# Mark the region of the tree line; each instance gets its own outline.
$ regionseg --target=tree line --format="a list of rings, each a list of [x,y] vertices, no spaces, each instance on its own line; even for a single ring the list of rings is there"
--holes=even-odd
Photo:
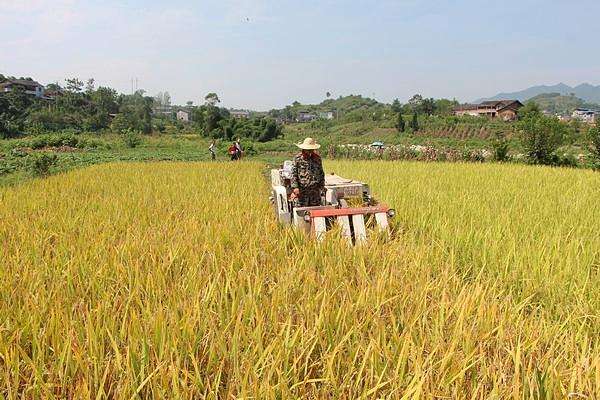
[[[132,94],[122,94],[111,88],[102,86],[96,87],[94,79],[89,79],[85,82],[77,78],[66,79],[64,85],[50,84],[46,86],[47,98],[37,98],[26,93],[22,88],[15,86],[11,91],[0,94],[0,137],[7,138],[28,134],[36,134],[63,131],[84,132],[112,132],[119,133],[136,132],[146,134],[153,132],[167,132],[184,130],[215,139],[231,139],[239,137],[260,141],[269,141],[282,135],[281,128],[274,119],[266,116],[239,120],[233,118],[227,109],[218,106],[220,100],[216,93],[209,93],[205,98],[205,104],[197,107],[192,106],[190,101],[184,109],[190,114],[190,122],[185,125],[174,120],[173,115],[158,114],[154,112],[156,106],[160,106],[158,97],[147,96],[144,90],[139,90]],[[170,96],[166,93],[160,95],[160,101],[170,103]],[[0,83],[15,78],[0,75]]]

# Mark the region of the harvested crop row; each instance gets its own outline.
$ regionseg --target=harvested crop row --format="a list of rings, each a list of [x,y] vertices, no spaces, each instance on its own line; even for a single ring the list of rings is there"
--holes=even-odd
[[[568,192],[546,182],[557,213],[536,207],[545,203],[537,189],[515,183],[517,177],[557,179],[555,170],[463,165],[450,166],[447,173],[428,164],[390,163],[337,163],[327,165],[338,173],[371,181],[378,197],[395,205],[399,214],[393,240],[353,249],[333,237],[320,246],[297,233],[275,226],[267,199],[267,189],[260,164],[161,163],[157,164],[112,164],[93,167],[0,191],[0,241],[4,255],[0,260],[0,382],[4,397],[83,398],[200,398],[311,398],[403,397],[496,398],[540,396],[546,393],[563,397],[571,393],[592,396],[599,391],[600,348],[593,322],[598,292],[590,284],[598,275],[581,276],[599,238],[588,230],[595,211],[585,206],[596,198],[597,176],[587,173],[562,176],[574,185]],[[492,214],[497,185],[517,197],[508,207],[515,215],[512,227],[494,228],[494,224],[508,221]],[[534,226],[523,210],[548,220],[553,236]],[[549,265],[561,276],[539,281]],[[561,281],[577,294],[553,293]],[[494,239],[521,234],[504,245]],[[517,204],[517,199],[530,200],[531,207]],[[506,266],[505,249],[513,249]],[[531,281],[522,279],[531,270]],[[554,251],[565,255],[563,263]]]

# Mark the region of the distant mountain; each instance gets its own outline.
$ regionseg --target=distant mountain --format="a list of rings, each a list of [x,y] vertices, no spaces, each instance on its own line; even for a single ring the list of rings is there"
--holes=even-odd
[[[546,85],[535,86],[521,91],[509,93],[501,93],[492,97],[479,99],[474,102],[477,103],[489,100],[516,99],[523,102],[541,94],[553,93],[557,93],[561,95],[573,95],[587,102],[594,103],[600,103],[600,85],[596,86],[586,83],[573,87],[560,82],[559,84],[550,86]]]

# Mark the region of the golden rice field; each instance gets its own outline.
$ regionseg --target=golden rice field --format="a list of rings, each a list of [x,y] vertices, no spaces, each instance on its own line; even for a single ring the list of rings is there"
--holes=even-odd
[[[439,164],[388,162],[338,162],[325,165],[328,171],[368,181],[377,197],[398,209],[390,241],[378,240],[360,248],[350,248],[333,236],[320,245],[273,222],[263,164],[245,163],[137,163],[100,165],[0,190],[0,398],[62,398],[125,399],[146,398],[277,399],[300,398],[362,399],[383,398],[412,399],[595,399],[600,395],[600,173],[509,165]]]

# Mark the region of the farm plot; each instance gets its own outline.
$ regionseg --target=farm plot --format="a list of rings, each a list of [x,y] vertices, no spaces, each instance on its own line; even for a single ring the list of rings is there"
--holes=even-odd
[[[6,398],[400,398],[561,398],[571,395],[592,398],[600,391],[599,299],[599,175],[588,172],[515,166],[368,162],[334,162],[326,165],[327,170],[370,182],[377,197],[398,209],[393,238],[353,249],[333,236],[320,245],[273,222],[261,163],[244,163],[139,163],[99,165],[0,191],[0,393]]]

